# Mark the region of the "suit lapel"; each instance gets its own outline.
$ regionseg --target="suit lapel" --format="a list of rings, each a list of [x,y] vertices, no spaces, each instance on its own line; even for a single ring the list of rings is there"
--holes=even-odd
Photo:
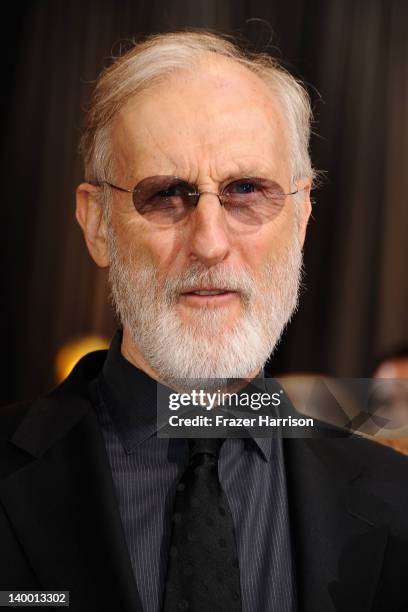
[[[95,415],[87,401],[81,397],[62,396],[43,399],[35,403],[28,416],[14,435],[12,442],[28,454],[25,466],[7,477],[0,485],[0,497],[21,545],[42,588],[71,590],[71,609],[94,611],[105,609],[118,609],[128,612],[141,612],[142,608],[133,575],[115,496],[114,486],[101,432]]]
[[[365,491],[360,484],[362,479],[354,464],[348,462],[347,455],[353,448],[356,440],[333,439],[285,439],[284,444],[295,561],[297,576],[299,609],[303,612],[345,612],[351,609],[363,612],[371,610],[381,570],[385,546],[387,541],[387,514],[385,504]]]

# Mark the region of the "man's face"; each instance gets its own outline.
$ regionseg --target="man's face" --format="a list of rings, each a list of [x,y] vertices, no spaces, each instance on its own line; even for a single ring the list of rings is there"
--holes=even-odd
[[[169,226],[156,225],[147,217],[136,212],[130,194],[113,191],[108,243],[112,292],[124,326],[124,341],[137,362],[140,356],[143,364],[165,381],[175,377],[204,375],[215,377],[252,375],[261,367],[276,343],[296,303],[304,232],[310,209],[309,188],[303,192],[297,215],[294,198],[289,197],[277,214],[265,223],[244,227],[238,232],[215,195],[204,193],[189,218]],[[287,192],[293,191],[285,122],[278,104],[263,82],[246,70],[227,60],[209,60],[197,75],[181,71],[129,101],[117,118],[113,130],[113,146],[116,168],[110,182],[130,189],[147,177],[162,175],[177,176],[197,186],[198,191],[217,193],[233,180],[245,177],[261,177],[275,181]],[[198,295],[193,290],[223,290],[222,295]]]

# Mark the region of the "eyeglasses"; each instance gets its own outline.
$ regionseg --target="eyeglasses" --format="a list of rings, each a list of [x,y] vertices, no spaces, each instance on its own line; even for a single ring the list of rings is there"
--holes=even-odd
[[[224,187],[221,193],[205,191],[199,191],[196,186],[180,178],[172,176],[152,176],[144,179],[138,183],[134,189],[127,189],[106,181],[101,182],[112,188],[124,192],[132,194],[134,207],[138,213],[151,223],[162,226],[169,226],[180,223],[188,217],[198,204],[200,197],[205,194],[215,195],[223,208],[232,228],[240,229],[244,226],[258,226],[270,221],[280,213],[287,197],[297,194],[299,189],[286,194],[279,184],[272,180],[254,177],[247,177],[234,180]]]

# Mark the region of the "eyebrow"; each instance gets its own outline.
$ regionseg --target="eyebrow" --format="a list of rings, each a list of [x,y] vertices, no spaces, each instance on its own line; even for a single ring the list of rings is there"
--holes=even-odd
[[[224,178],[219,180],[218,182],[220,185],[224,184],[238,180],[247,179],[252,179],[267,180],[278,185],[280,183],[274,179],[273,176],[269,176],[268,173],[261,172],[257,171],[250,171],[247,169],[236,173],[230,174]],[[177,174],[172,175],[167,175],[168,177],[172,176],[181,180],[187,183],[196,184],[196,182],[188,179],[187,178]]]
[[[277,190],[283,192],[284,190],[280,182],[271,177],[257,173],[258,174],[238,174],[230,175],[226,178],[218,182],[221,190],[222,190],[230,184],[236,181],[243,180],[247,179],[250,180],[268,181],[272,187],[276,187]],[[177,179],[197,189],[197,184],[184,178],[180,176],[174,175],[168,175],[169,177],[172,176]]]
[[[230,183],[239,180],[243,180],[248,179],[257,180],[255,179],[267,181],[272,185],[276,186],[278,189],[283,191],[282,185],[276,180],[272,177],[265,175],[257,173],[258,174],[246,174],[231,176],[220,182],[220,185],[226,185]]]
[[[229,175],[224,179],[220,182],[222,183],[227,181],[231,181],[242,178],[268,178],[268,173],[262,172],[258,169],[246,167],[247,168],[242,168],[237,172]]]

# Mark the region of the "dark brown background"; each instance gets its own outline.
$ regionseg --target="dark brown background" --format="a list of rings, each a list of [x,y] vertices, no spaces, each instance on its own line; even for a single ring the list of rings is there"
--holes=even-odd
[[[76,335],[95,332],[111,335],[114,325],[106,297],[105,276],[96,270],[87,253],[74,218],[74,189],[83,176],[77,150],[82,105],[86,102],[91,84],[112,53],[118,53],[121,40],[154,32],[189,27],[207,27],[246,36],[260,51],[268,44],[271,52],[285,59],[285,65],[309,84],[316,115],[312,152],[315,165],[327,172],[328,183],[315,194],[315,206],[305,248],[307,278],[301,306],[270,365],[273,371],[316,371],[345,376],[369,375],[375,355],[408,339],[407,209],[408,175],[408,3],[403,0],[174,0],[41,0],[16,4],[3,23],[3,95],[2,182],[3,356],[2,402],[33,396],[46,390],[53,382],[53,363],[57,348]],[[246,20],[260,17],[261,23]]]

